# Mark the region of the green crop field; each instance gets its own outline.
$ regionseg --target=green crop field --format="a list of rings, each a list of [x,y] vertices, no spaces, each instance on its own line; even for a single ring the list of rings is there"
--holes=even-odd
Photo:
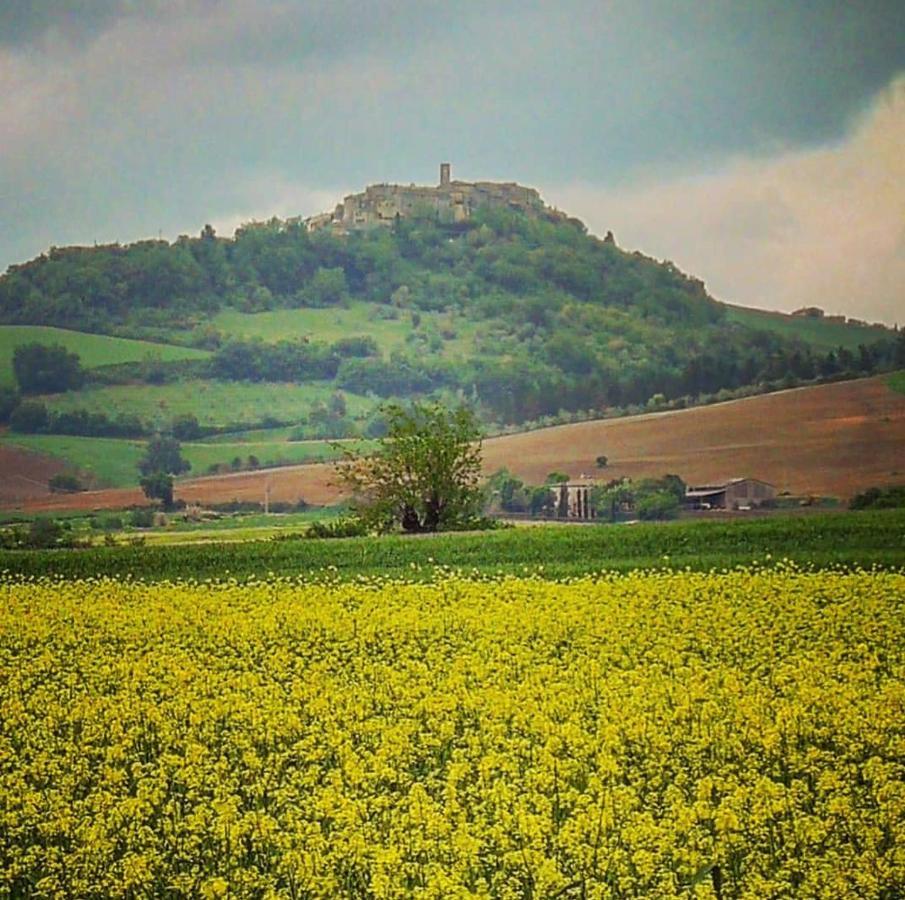
[[[326,540],[290,539],[201,546],[96,548],[91,550],[7,551],[0,553],[0,570],[25,575],[58,575],[66,577],[130,576],[149,580],[259,577],[269,574],[350,579],[371,575],[431,578],[439,566],[486,574],[538,572],[548,577],[565,578],[606,570],[623,571],[652,568],[707,570],[754,564],[773,566],[790,559],[799,565],[904,568],[905,554],[901,538],[905,525],[905,509],[790,516],[727,522],[701,521],[638,525],[543,526],[476,533],[410,537],[396,536]]]
[[[891,333],[878,327],[854,325],[804,317],[794,317],[779,313],[726,305],[727,320],[747,326],[775,332],[785,338],[798,338],[816,349],[825,351],[842,346],[849,350],[857,350],[859,344],[869,344],[883,337],[887,336]]]
[[[88,368],[153,359],[164,361],[205,358],[210,355],[207,351],[165,344],[161,344],[79,332],[54,327],[34,326],[2,325],[0,329],[0,383],[12,383],[14,379],[12,364],[15,347],[26,343],[59,344],[78,354],[84,367]]]
[[[175,383],[160,385],[121,385],[92,387],[42,398],[50,410],[85,409],[94,412],[104,412],[109,416],[133,413],[154,426],[167,427],[176,415],[192,413],[203,425],[222,426],[232,423],[256,423],[269,416],[288,421],[297,421],[308,414],[313,403],[328,401],[336,388],[324,381],[301,384],[235,382],[189,379]],[[348,413],[352,417],[366,415],[377,403],[362,396],[344,392]]]
[[[384,318],[390,308],[384,305],[358,301],[345,308],[314,309],[310,308],[284,309],[251,314],[228,310],[222,311],[211,319],[211,325],[227,337],[247,339],[259,339],[268,342],[305,338],[329,342],[352,336],[368,336],[373,338],[385,353],[402,346],[413,330],[411,312],[399,312],[399,318],[393,319]],[[478,323],[460,318],[453,319],[447,314],[420,312],[421,330],[438,332],[449,327],[456,336],[443,342],[442,354],[454,355],[469,349],[478,330]]]
[[[144,452],[144,442],[124,439],[45,435],[4,434],[0,439],[4,443],[21,447],[61,459],[74,469],[93,475],[98,485],[106,487],[123,487],[136,486],[139,478],[137,465]],[[182,452],[192,465],[190,476],[205,474],[213,464],[228,468],[237,456],[245,467],[249,455],[257,456],[261,467],[321,461],[337,458],[338,454],[330,441],[283,442],[279,441],[253,441],[238,443],[183,443]]]

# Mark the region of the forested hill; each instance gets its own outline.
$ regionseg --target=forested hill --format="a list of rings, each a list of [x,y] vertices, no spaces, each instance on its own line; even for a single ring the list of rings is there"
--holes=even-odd
[[[326,381],[343,390],[383,397],[450,391],[476,404],[489,420],[518,422],[566,410],[598,410],[612,405],[647,404],[654,398],[674,399],[788,377],[807,379],[848,369],[870,370],[894,353],[894,336],[859,355],[846,350],[818,352],[794,340],[728,319],[725,308],[708,295],[702,282],[679,271],[674,265],[620,249],[613,240],[592,237],[576,219],[530,217],[513,211],[485,208],[464,223],[448,227],[426,220],[397,220],[395,227],[343,235],[309,233],[300,219],[247,224],[226,240],[207,226],[200,236],[108,246],[55,248],[28,263],[12,266],[0,279],[0,323],[36,324],[195,346],[214,352],[208,363],[196,363],[192,377],[262,381]],[[255,312],[310,309],[305,333],[283,333],[266,347],[238,329],[223,330],[216,324],[228,313],[251,321]],[[328,344],[318,326],[338,322],[340,311],[367,306],[362,328]],[[404,323],[405,339],[387,345],[369,335],[368,321]]]

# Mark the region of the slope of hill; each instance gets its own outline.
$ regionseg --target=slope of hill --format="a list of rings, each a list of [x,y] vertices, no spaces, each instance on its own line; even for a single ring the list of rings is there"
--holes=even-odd
[[[736,476],[758,477],[796,495],[848,497],[873,485],[905,484],[905,394],[890,388],[889,379],[876,377],[791,390],[687,410],[567,425],[489,439],[484,444],[485,473],[505,467],[530,482],[540,483],[550,471],[564,471],[575,478],[583,474],[604,478],[658,476],[673,472],[691,483],[705,483]],[[331,465],[311,465],[190,479],[180,483],[176,494],[190,501],[217,502],[238,499],[261,502],[267,484],[273,500],[331,503],[339,499]],[[135,489],[52,497],[34,495],[23,502],[27,509],[109,508],[144,501],[139,490]],[[594,469],[595,457],[605,453],[611,461],[605,470]]]
[[[212,351],[209,366],[192,368],[190,376],[253,382],[329,382],[333,391],[373,395],[372,410],[381,399],[433,395],[447,402],[466,398],[487,422],[514,424],[566,412],[647,405],[651,398],[692,402],[698,395],[763,382],[875,370],[895,357],[894,335],[861,355],[835,354],[755,321],[742,322],[707,294],[703,283],[672,265],[620,249],[609,234],[603,241],[587,233],[582,223],[540,206],[529,211],[489,207],[474,210],[463,222],[416,214],[394,219],[392,225],[344,233],[310,230],[298,219],[246,224],[225,240],[206,227],[199,237],[108,246],[56,248],[29,262],[11,267],[0,279],[0,322],[71,328],[175,343]],[[185,377],[185,365],[174,362],[154,377],[178,382]],[[341,421],[335,436],[368,428],[364,412],[356,422]],[[123,382],[138,383],[147,375],[137,366],[117,374]],[[313,426],[308,437],[325,436]]]
[[[756,329],[774,332],[781,337],[799,341],[815,350],[824,352],[841,347],[852,352],[857,351],[860,345],[869,345],[888,336],[888,329],[878,325],[871,325],[848,321],[843,322],[827,318],[817,318],[805,316],[795,316],[778,312],[735,306],[726,304],[726,320]]]
[[[33,325],[0,325],[0,384],[14,384],[14,377],[12,361],[16,347],[30,343],[49,345],[58,344],[79,355],[82,366],[87,369],[119,364],[155,360],[166,362],[190,359],[204,359],[210,355],[208,351],[189,347],[170,345],[75,331],[56,327]]]

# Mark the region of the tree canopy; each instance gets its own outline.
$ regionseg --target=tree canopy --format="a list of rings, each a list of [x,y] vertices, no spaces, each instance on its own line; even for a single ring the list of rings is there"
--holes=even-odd
[[[138,467],[142,475],[146,476],[160,472],[175,475],[182,474],[191,468],[191,463],[182,456],[180,443],[174,436],[163,434],[157,434],[148,441],[144,457],[138,462]]]
[[[482,496],[479,484],[481,464],[480,433],[474,414],[464,406],[451,411],[440,405],[415,404],[406,408],[393,404],[385,409],[388,431],[379,441],[377,451],[367,456],[346,449],[344,461],[338,466],[339,480],[353,493],[356,512],[370,526],[384,532],[399,527],[410,533],[456,529],[465,526],[479,514]]]
[[[80,388],[84,382],[85,376],[78,354],[69,351],[59,344],[47,345],[34,342],[19,345],[15,348],[13,356],[13,370],[20,389],[25,394],[55,393]]]

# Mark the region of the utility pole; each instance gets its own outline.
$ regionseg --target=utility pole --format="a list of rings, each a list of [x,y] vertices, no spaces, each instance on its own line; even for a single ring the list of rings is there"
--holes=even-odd
[[[271,488],[271,479],[269,475],[265,480],[264,503],[264,514],[269,515],[270,496]]]

